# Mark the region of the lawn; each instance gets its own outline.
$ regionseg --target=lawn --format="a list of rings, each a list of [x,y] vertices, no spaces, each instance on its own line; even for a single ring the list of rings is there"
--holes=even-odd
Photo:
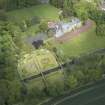
[[[66,57],[80,56],[80,55],[89,53],[90,52],[94,51],[98,49],[105,48],[105,37],[99,36],[96,35],[95,30],[96,27],[94,23],[94,26],[86,32],[82,33],[77,37],[76,37],[71,40],[67,42],[65,42],[62,44],[57,44],[57,47],[62,50]]]
[[[34,6],[29,8],[20,9],[9,12],[8,13],[9,20],[13,21],[13,20],[17,22],[28,19],[30,19],[35,16],[36,16],[42,19],[47,19],[58,20],[59,18],[59,14],[58,16],[59,9],[56,8],[52,6],[47,4],[48,5],[44,4],[46,5],[43,4],[43,5]]]

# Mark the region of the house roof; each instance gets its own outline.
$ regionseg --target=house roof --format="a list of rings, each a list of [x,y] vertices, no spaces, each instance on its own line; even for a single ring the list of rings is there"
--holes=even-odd
[[[52,21],[49,21],[48,24],[48,28],[55,28],[56,27],[56,23]]]

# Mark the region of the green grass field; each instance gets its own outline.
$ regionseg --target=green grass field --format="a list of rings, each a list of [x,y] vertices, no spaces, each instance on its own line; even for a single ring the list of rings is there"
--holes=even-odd
[[[89,53],[90,52],[94,51],[98,49],[105,48],[105,36],[101,37],[103,36],[97,36],[95,32],[95,26],[96,28],[95,24],[93,27],[86,32],[82,33],[77,37],[76,37],[69,41],[62,44],[57,44],[57,47],[63,51],[66,57],[80,56],[80,55]]]
[[[28,8],[27,8],[16,10],[9,12],[8,13],[9,20],[19,22],[23,20],[29,19],[35,16],[36,16],[42,19],[47,19],[58,20],[59,16],[58,13],[59,11],[60,10],[50,5],[37,5],[39,6],[35,6]]]

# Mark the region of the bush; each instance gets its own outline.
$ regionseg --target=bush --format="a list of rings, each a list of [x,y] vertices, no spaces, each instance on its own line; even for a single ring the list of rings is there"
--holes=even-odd
[[[48,28],[47,22],[42,22],[39,26],[40,31],[45,32],[47,32]]]
[[[27,26],[27,27],[31,27],[32,26],[40,23],[40,19],[37,17],[32,17],[34,18],[25,20],[25,22]]]
[[[55,81],[54,83],[48,83],[48,94],[51,96],[55,97],[63,93],[64,91],[64,83],[59,81]]]
[[[74,89],[78,84],[78,81],[76,77],[72,74],[71,76],[70,74],[67,80],[67,84],[70,89]]]
[[[25,22],[27,26],[27,27],[31,27],[32,25],[31,20],[27,19],[26,21],[25,19]]]
[[[27,28],[27,25],[26,21],[22,21],[21,23],[17,23],[20,28],[22,32],[25,32]]]
[[[97,24],[96,30],[97,36],[105,36],[105,24]]]

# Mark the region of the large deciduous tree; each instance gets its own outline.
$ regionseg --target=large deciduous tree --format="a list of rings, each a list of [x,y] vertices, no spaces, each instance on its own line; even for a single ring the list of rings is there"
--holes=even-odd
[[[0,101],[0,105],[10,105],[19,101],[21,96],[20,97],[21,91],[21,85],[18,78],[16,77],[18,77],[17,72],[17,51],[16,46],[13,40],[12,36],[9,31],[7,25],[8,27],[8,23],[4,23],[6,22],[0,24],[0,99],[3,101]]]

